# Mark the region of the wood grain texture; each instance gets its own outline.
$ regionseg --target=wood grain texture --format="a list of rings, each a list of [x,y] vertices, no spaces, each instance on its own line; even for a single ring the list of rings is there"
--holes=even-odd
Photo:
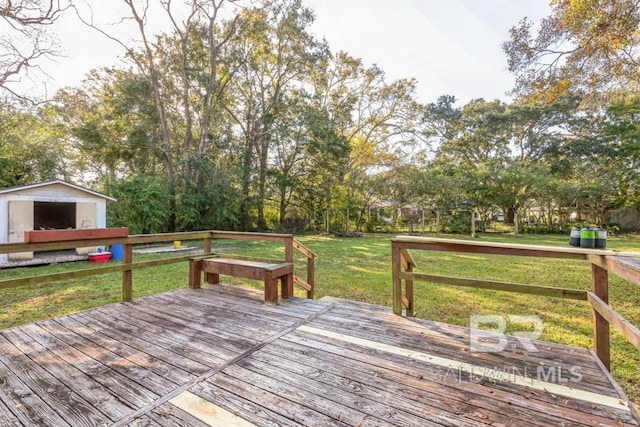
[[[626,280],[637,285],[640,285],[640,261],[638,258],[618,256],[609,256],[607,260],[606,268],[613,273]]]
[[[616,329],[631,343],[635,346],[640,349],[640,330],[616,312],[604,301],[592,292],[589,292],[588,295],[590,303],[595,311],[610,324]]]
[[[594,342],[594,350],[605,367],[610,371],[610,329],[609,322],[601,313],[596,310],[594,305],[592,316],[592,323]],[[608,304],[608,296],[609,292],[608,285],[608,271],[605,269],[595,264],[591,265],[592,292],[603,303]]]
[[[398,242],[402,248],[409,249],[415,249],[442,250],[456,252],[463,252],[508,255],[579,259],[587,259],[589,255],[620,256],[625,256],[638,257],[640,254],[636,252],[624,252],[608,250],[553,246],[520,244],[451,239],[407,236],[399,236],[391,240],[394,242]]]
[[[521,293],[528,294],[585,301],[587,300],[587,291],[538,285],[532,285],[490,280],[485,280],[454,277],[435,275],[408,271],[406,272],[401,272],[400,277],[406,281],[415,280],[456,286],[469,287],[480,289],[486,289],[500,291]]]
[[[205,423],[192,416],[178,408],[168,403],[166,403],[148,412],[144,417],[163,427],[209,427]]]
[[[153,267],[188,261],[191,256],[178,256],[173,257],[133,263],[119,263],[102,267],[90,268],[65,272],[19,278],[0,280],[0,289],[12,288],[22,286],[33,285],[64,280],[94,276],[116,272],[120,272]]]
[[[631,412],[616,407],[615,401],[626,399],[589,350],[536,341],[537,353],[516,349],[495,353],[470,353],[468,328],[393,315],[392,308],[329,297],[319,301],[291,298],[271,307],[262,303],[262,292],[221,284],[199,289],[181,289],[32,324],[0,331],[0,426],[204,427],[213,425],[298,426],[479,426],[638,425]],[[516,366],[530,368],[561,365],[578,367],[583,378],[559,394],[555,385],[540,389],[489,375],[466,375],[452,368],[460,363],[498,370]]]
[[[129,235],[126,227],[121,228],[105,228],[83,229],[48,230],[36,230],[24,232],[24,241],[27,243],[40,243],[66,241],[81,240],[109,239],[118,238],[125,238]]]
[[[9,385],[13,390],[6,389],[19,399],[14,405],[18,406],[29,405],[24,408],[29,412],[36,412],[40,418],[49,423],[44,425],[55,425],[62,418],[61,425],[87,426],[105,425],[109,419],[92,405],[96,402],[88,401],[78,394],[76,390],[62,383],[42,366],[46,363],[32,360],[20,348],[15,346],[9,339],[21,334],[21,330],[4,330],[0,336],[0,352],[2,359],[0,366],[0,376],[6,380],[15,377],[18,382],[23,383],[16,386]],[[30,398],[35,395],[46,405],[42,405],[38,401],[34,408],[25,398]]]
[[[208,425],[214,427],[255,427],[255,424],[251,423],[235,414],[200,397],[190,392],[186,391],[168,401],[171,404]]]

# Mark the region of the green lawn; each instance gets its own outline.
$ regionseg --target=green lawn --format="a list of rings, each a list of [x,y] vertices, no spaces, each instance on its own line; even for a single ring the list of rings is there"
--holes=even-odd
[[[540,316],[544,324],[543,340],[591,348],[591,310],[586,302],[558,299],[416,282],[415,291],[416,316],[468,327],[471,314],[534,314]],[[391,306],[391,268],[389,235],[371,235],[360,238],[336,238],[325,236],[300,236],[299,240],[319,255],[316,264],[316,299],[327,295]],[[413,251],[420,272],[581,289],[590,289],[590,268],[587,262],[550,259]],[[0,291],[0,329],[120,301],[120,273]],[[612,334],[612,373],[636,405],[640,404],[640,352],[617,333]],[[181,263],[134,272],[134,298],[187,285],[187,264]],[[610,304],[636,326],[640,325],[640,288],[610,275]],[[227,241],[215,242],[215,246],[224,245],[238,253],[283,258],[283,252],[277,244]],[[535,244],[567,245],[567,236],[522,236],[482,235],[479,240]],[[42,267],[0,270],[0,279],[90,267],[88,262]],[[640,237],[636,236],[609,237],[608,248],[640,252]],[[260,284],[249,280],[229,278],[225,280],[241,285],[261,288]],[[151,259],[157,255],[136,256],[135,261]],[[304,292],[297,288],[296,295],[303,296]],[[304,277],[304,271],[297,269],[300,276]],[[440,236],[445,237],[469,238],[462,236]]]

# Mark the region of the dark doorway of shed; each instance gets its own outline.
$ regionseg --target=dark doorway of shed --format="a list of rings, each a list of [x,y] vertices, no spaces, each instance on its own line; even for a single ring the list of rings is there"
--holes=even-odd
[[[76,228],[76,203],[54,202],[34,202],[34,230],[40,230],[63,229]],[[39,251],[34,254],[34,258],[50,258],[56,260],[75,255],[75,250],[67,249],[69,250],[45,251]]]
[[[66,229],[71,228],[76,228],[76,203],[48,202],[34,202],[34,230]]]

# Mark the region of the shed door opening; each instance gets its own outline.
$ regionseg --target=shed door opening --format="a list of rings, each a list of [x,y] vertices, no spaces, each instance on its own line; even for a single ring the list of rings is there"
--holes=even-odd
[[[44,202],[34,202],[34,229],[38,230],[61,229],[76,228],[76,203]]]

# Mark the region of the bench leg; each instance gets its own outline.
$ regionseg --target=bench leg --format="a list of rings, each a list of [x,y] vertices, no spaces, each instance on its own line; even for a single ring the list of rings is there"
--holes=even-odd
[[[201,287],[202,265],[202,260],[189,260],[189,288],[197,289]]]
[[[220,275],[216,273],[212,273],[206,272],[205,275],[205,282],[211,284],[219,284],[220,282]]]
[[[288,274],[280,277],[281,287],[281,294],[282,298],[289,298],[293,297],[293,274]]]
[[[265,272],[264,281],[265,303],[270,304],[276,304],[278,301],[278,278],[273,278],[269,272]]]

